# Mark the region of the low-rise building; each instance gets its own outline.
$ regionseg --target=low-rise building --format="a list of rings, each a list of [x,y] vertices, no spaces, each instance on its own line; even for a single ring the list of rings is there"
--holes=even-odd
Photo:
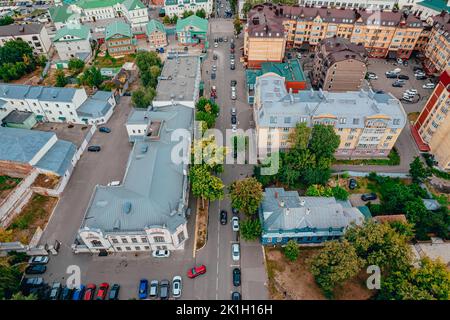
[[[195,15],[193,15],[183,19],[178,19],[176,26],[176,36],[179,43],[183,45],[196,45],[206,41],[207,40],[208,24],[208,20],[199,17]]]
[[[412,6],[412,11],[422,19],[424,20],[431,17],[441,14],[443,12],[450,12],[450,0],[424,0],[422,1],[416,1],[413,7]]]
[[[440,74],[450,67],[450,14],[446,12],[443,12],[438,15],[431,17],[427,20],[432,27],[429,36],[429,40],[425,48],[425,55],[426,59],[424,62],[424,66],[426,71],[431,74],[436,73]]]
[[[91,40],[91,34],[89,28],[83,25],[78,24],[76,25],[68,25],[58,30],[53,38],[53,42],[56,49],[58,53],[60,60],[69,60],[73,58],[78,58],[86,62],[92,55]]]
[[[358,208],[353,207],[346,201],[338,201],[333,197],[300,197],[297,191],[286,191],[282,188],[266,188],[264,194],[264,198],[259,210],[259,218],[261,222],[262,230],[261,241],[263,245],[281,245],[286,244],[290,239],[302,244],[322,243],[326,241],[340,239],[351,224],[360,225],[365,221],[364,216]]]
[[[420,151],[425,152],[429,152],[433,154],[438,167],[442,170],[450,171],[450,83],[450,69],[442,73],[438,84],[429,98],[414,125],[411,129]]]
[[[79,13],[75,12],[69,5],[65,4],[61,5],[58,5],[51,7],[48,9],[51,21],[52,21],[54,26],[58,30],[64,27],[68,24],[79,23],[81,22],[81,18]]]
[[[367,70],[366,64],[368,55],[367,51],[362,44],[357,44],[351,43],[348,39],[337,37],[333,37],[322,40],[316,48],[313,64],[312,77],[312,84],[327,91],[356,91],[360,89],[364,81]]]
[[[167,37],[166,30],[163,24],[159,21],[155,19],[152,19],[151,21],[147,23],[146,28],[146,32],[147,38],[149,42],[151,47],[158,48],[163,47],[167,45]]]
[[[34,127],[36,125],[37,121],[35,116],[32,112],[26,111],[24,111],[12,110],[6,117],[2,119],[2,126],[7,127],[25,129],[30,129]]]
[[[185,11],[193,11],[194,13],[199,10],[203,9],[208,17],[212,13],[214,0],[164,0],[164,8],[166,15],[171,18],[174,16],[182,17]]]
[[[46,29],[43,24],[9,24],[11,25],[0,26],[0,46],[3,46],[7,41],[14,40],[22,40],[29,44],[33,50],[34,54],[39,55],[43,55],[48,56],[50,52],[51,48],[51,41]]]
[[[334,156],[342,158],[360,158],[387,157],[405,125],[407,120],[406,114],[399,100],[390,94],[367,91],[335,92],[313,91],[300,91],[296,94],[287,91],[284,82],[284,78],[273,73],[267,73],[257,78],[255,88],[254,117],[256,128],[258,153],[263,157],[267,154],[278,149],[286,149],[290,147],[289,135],[294,131],[297,123],[304,122],[310,127],[316,124],[332,125],[340,139],[340,144]]]
[[[105,40],[107,49],[110,55],[114,57],[121,57],[130,54],[135,53],[136,49],[136,41],[133,36],[130,25],[126,23],[118,21],[116,21],[111,24],[107,25],[105,29]]]

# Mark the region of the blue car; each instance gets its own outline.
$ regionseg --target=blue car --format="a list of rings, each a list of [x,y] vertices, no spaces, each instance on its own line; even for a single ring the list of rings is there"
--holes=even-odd
[[[111,131],[111,129],[107,127],[100,127],[99,130],[99,132],[108,133],[112,132]]]
[[[148,280],[146,279],[142,279],[140,280],[139,289],[139,299],[146,299],[148,295]]]
[[[72,296],[72,300],[82,300],[84,295],[85,290],[85,286],[84,285],[80,285],[80,288],[75,289],[75,290]]]

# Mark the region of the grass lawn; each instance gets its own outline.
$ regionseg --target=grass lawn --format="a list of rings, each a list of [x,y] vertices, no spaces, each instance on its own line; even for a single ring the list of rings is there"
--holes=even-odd
[[[334,163],[336,165],[383,165],[390,166],[399,165],[400,163],[400,157],[396,149],[394,148],[393,148],[388,156],[388,159],[365,159],[343,160],[335,160]]]
[[[0,176],[0,191],[12,189],[20,183],[22,179],[20,178],[15,178],[7,176]]]
[[[97,56],[94,61],[93,65],[98,68],[114,68],[121,67],[124,63],[129,62],[134,62],[135,58],[135,54],[131,54],[123,57],[117,58],[116,58],[109,56],[103,56],[105,57]]]

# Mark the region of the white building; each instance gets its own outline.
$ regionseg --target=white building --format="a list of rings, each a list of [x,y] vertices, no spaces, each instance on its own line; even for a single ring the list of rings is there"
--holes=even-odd
[[[23,85],[5,84],[0,84],[0,120],[7,116],[13,110],[33,112],[38,121],[51,122],[64,122],[78,124],[97,124],[106,123],[112,114],[116,105],[116,102],[112,92],[99,91],[91,97],[88,97],[84,89],[48,87]]]
[[[381,9],[387,9],[391,10],[398,1],[399,0],[364,0],[360,1],[356,0],[299,0],[299,4],[302,6],[306,5],[320,7],[324,6],[340,8],[360,8]]]
[[[211,15],[213,8],[213,0],[165,0],[164,3],[165,14],[170,17],[176,16],[181,17],[185,11],[193,11],[194,13],[199,10],[203,9],[208,17]]]
[[[91,45],[91,34],[89,28],[83,25],[72,25],[70,24],[62,28],[57,31],[55,37],[54,35],[53,42],[55,47],[61,60],[69,60],[72,58],[78,58],[84,61],[88,60],[91,56],[92,52]]]
[[[439,15],[442,12],[450,12],[450,0],[416,0],[411,10],[414,14],[419,16],[422,20],[426,20],[427,18]]]
[[[33,50],[35,54],[48,56],[51,48],[51,41],[47,32],[43,24],[25,24],[21,25],[15,24],[10,24],[12,25],[0,26],[0,46],[3,46],[5,42],[12,40],[20,39],[26,42],[30,45]]]

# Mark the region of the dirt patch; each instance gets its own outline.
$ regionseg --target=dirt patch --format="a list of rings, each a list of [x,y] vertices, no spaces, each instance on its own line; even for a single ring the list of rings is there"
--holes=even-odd
[[[209,203],[206,201],[203,208],[202,207],[202,200],[198,198],[197,202],[196,223],[195,231],[196,229],[196,241],[195,245],[196,250],[203,248],[206,243],[207,239],[208,217],[208,213]]]
[[[35,187],[40,187],[48,189],[54,189],[58,184],[60,179],[58,176],[54,175],[39,174],[36,178],[32,186]]]
[[[293,262],[287,260],[282,252],[280,248],[265,248],[269,286],[269,291],[270,299],[277,300],[325,300],[326,298],[321,290],[316,283],[314,277],[309,269],[309,260],[318,252],[319,248],[309,248],[301,247],[299,257],[297,261]],[[339,300],[367,300],[372,296],[373,292],[369,291],[365,286],[365,280],[367,276],[362,272],[359,276],[346,282],[340,288],[336,289],[334,299]]]
[[[420,114],[420,112],[410,112],[412,113],[408,113],[407,118],[408,116],[408,121],[413,122],[415,122],[419,116]]]
[[[15,178],[7,176],[0,176],[0,201],[7,198],[8,196],[13,190],[22,180],[21,178]]]
[[[38,194],[33,194],[30,200],[19,215],[13,219],[12,223],[8,228],[8,230],[13,230],[14,240],[12,241],[19,241],[24,244],[28,244],[38,227],[44,229],[53,210],[57,203],[58,198],[54,197],[45,196]]]

